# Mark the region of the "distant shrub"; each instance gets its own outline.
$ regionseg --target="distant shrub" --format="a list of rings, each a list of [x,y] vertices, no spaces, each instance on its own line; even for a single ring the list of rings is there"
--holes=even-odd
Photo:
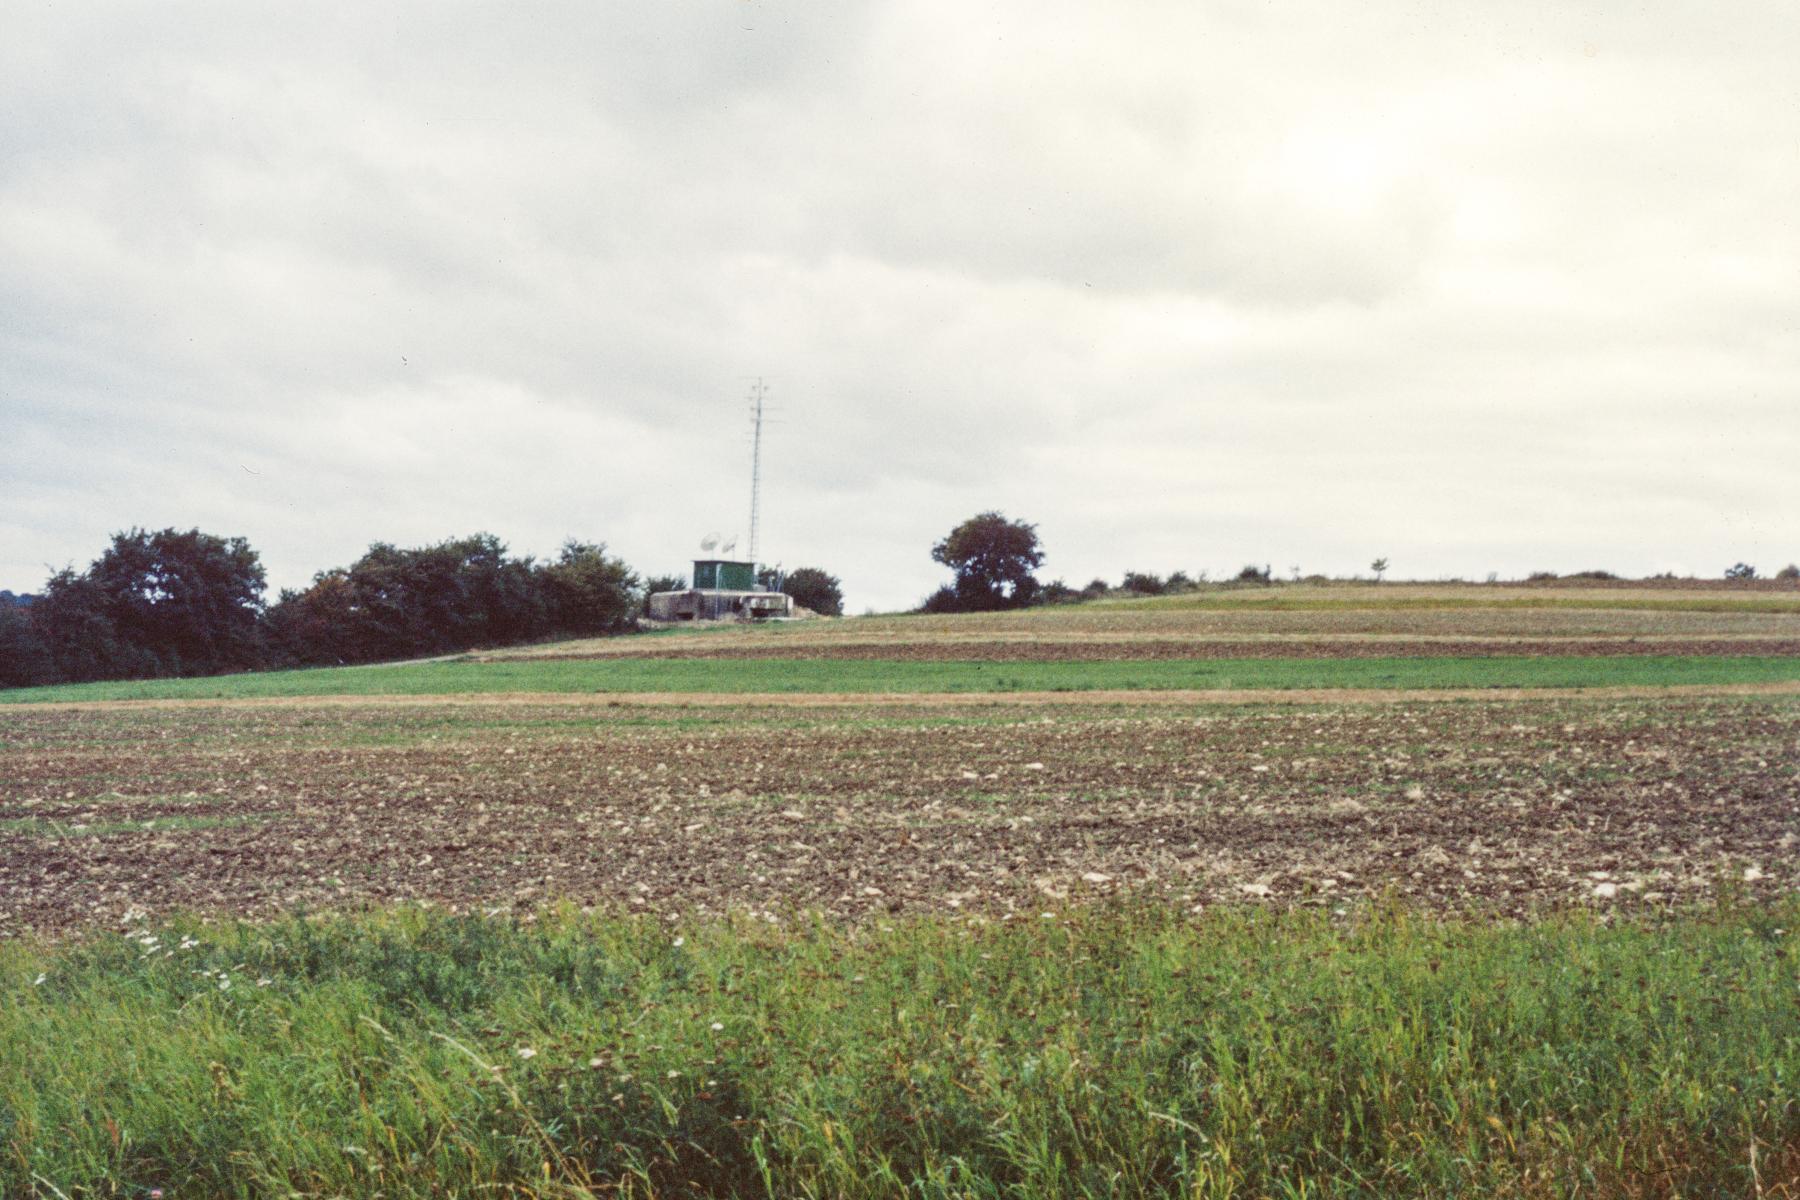
[[[1572,573],[1564,578],[1574,580],[1615,581],[1620,577],[1615,574],[1605,570],[1594,569]]]
[[[963,611],[961,602],[954,588],[948,585],[942,585],[922,602],[919,611],[930,614],[939,614]]]
[[[1527,577],[1527,582],[1539,582],[1556,581],[1561,577],[1555,572],[1551,571],[1533,571]]]
[[[1110,585],[1103,579],[1095,578],[1080,590],[1081,597],[1085,599],[1093,599],[1106,595],[1111,589]]]
[[[1778,580],[1789,581],[1800,580],[1800,565],[1790,564],[1778,571],[1774,577]]]
[[[1074,602],[1086,598],[1083,593],[1072,588],[1063,580],[1057,579],[1041,586],[1038,595],[1038,602],[1042,604],[1058,604]]]
[[[1177,570],[1170,575],[1164,582],[1164,591],[1169,592],[1191,591],[1197,584],[1183,571]]]
[[[1127,571],[1121,583],[1122,590],[1139,595],[1158,595],[1163,593],[1166,585],[1162,578],[1153,573],[1145,572]]]
[[[1272,582],[1272,572],[1268,566],[1259,567],[1254,564],[1248,564],[1240,569],[1235,578],[1238,582],[1267,584]]]
[[[689,587],[685,577],[678,575],[651,576],[645,580],[643,587],[646,595],[662,592],[685,591]]]
[[[1757,572],[1755,567],[1745,562],[1739,562],[1726,570],[1723,577],[1728,580],[1753,580],[1757,578]]]

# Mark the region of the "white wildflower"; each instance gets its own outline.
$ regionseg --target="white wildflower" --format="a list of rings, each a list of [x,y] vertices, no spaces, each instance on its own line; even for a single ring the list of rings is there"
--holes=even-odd
[[[528,1047],[520,1047],[515,1050],[518,1058],[527,1060],[534,1057],[537,1053],[534,1048]]]

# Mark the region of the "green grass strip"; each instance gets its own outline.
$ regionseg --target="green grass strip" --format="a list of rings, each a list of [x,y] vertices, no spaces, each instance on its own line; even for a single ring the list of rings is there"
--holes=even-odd
[[[533,925],[410,910],[259,925],[186,923],[59,948],[0,942],[0,1196],[385,1196],[1008,1197],[1329,1196],[1333,1197],[1787,1195],[1800,1179],[1800,998],[1795,991],[1800,904],[1610,922],[1574,915],[1521,925],[1435,918],[1378,908],[1348,915],[1217,910],[1198,920],[1156,905],[1067,911],[988,925],[920,918],[854,928],[741,920],[689,926],[551,912]]]
[[[574,693],[643,692],[682,693],[931,693],[1034,691],[1218,689],[1379,689],[1751,684],[1800,680],[1800,657],[1623,656],[1619,657],[1526,657],[1170,660],[1115,662],[1034,662],[670,659],[611,658],[590,660],[454,661],[403,666],[312,669],[193,679],[111,682],[0,691],[0,704],[52,701],[372,695],[456,695],[511,692]]]

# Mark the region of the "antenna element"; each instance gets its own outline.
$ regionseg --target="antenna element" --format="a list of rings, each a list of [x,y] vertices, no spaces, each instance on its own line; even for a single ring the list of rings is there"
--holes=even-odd
[[[751,390],[750,405],[752,428],[752,468],[748,556],[753,564],[756,560],[759,531],[760,468],[760,450],[766,389],[762,378],[758,377]]]

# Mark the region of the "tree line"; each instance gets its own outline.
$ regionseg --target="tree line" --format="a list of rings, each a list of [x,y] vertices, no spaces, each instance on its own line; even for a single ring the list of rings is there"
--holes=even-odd
[[[319,572],[305,589],[283,589],[272,604],[265,602],[266,576],[259,556],[244,538],[170,529],[152,532],[136,528],[114,535],[110,545],[85,571],[65,568],[51,576],[38,595],[6,597],[0,605],[0,686],[200,675],[282,667],[349,664],[427,656],[556,637],[615,634],[636,628],[646,590],[677,590],[686,582],[673,576],[646,581],[602,544],[570,540],[548,561],[513,555],[499,538],[485,532],[410,549],[379,541],[352,564]],[[815,568],[789,573],[806,594],[795,599],[815,611],[842,613],[838,580]]]
[[[1180,569],[1166,576],[1147,571],[1127,570],[1118,586],[1098,578],[1077,589],[1059,579],[1043,582],[1035,576],[1045,557],[1035,524],[1009,519],[997,511],[986,511],[961,522],[931,549],[932,560],[952,569],[955,577],[924,599],[917,610],[926,613],[980,612],[1085,601],[1122,593],[1138,596],[1152,596],[1196,591],[1210,584],[1206,570],[1191,576]],[[1272,586],[1278,581],[1272,566],[1251,563],[1220,581],[1229,584]],[[1560,576],[1552,572],[1533,572],[1526,582],[1565,580],[1618,580],[1610,571],[1593,570]],[[1755,567],[1741,561],[1724,571],[1724,580],[1743,583],[1761,579]],[[1326,575],[1303,575],[1299,566],[1288,567],[1288,581],[1322,584],[1332,582]],[[1775,581],[1800,584],[1800,564],[1790,564],[1774,574]],[[1378,584],[1390,569],[1390,560],[1383,555],[1370,562],[1370,570]],[[1488,582],[1497,582],[1497,574],[1490,574]],[[1670,574],[1655,579],[1674,579]]]

